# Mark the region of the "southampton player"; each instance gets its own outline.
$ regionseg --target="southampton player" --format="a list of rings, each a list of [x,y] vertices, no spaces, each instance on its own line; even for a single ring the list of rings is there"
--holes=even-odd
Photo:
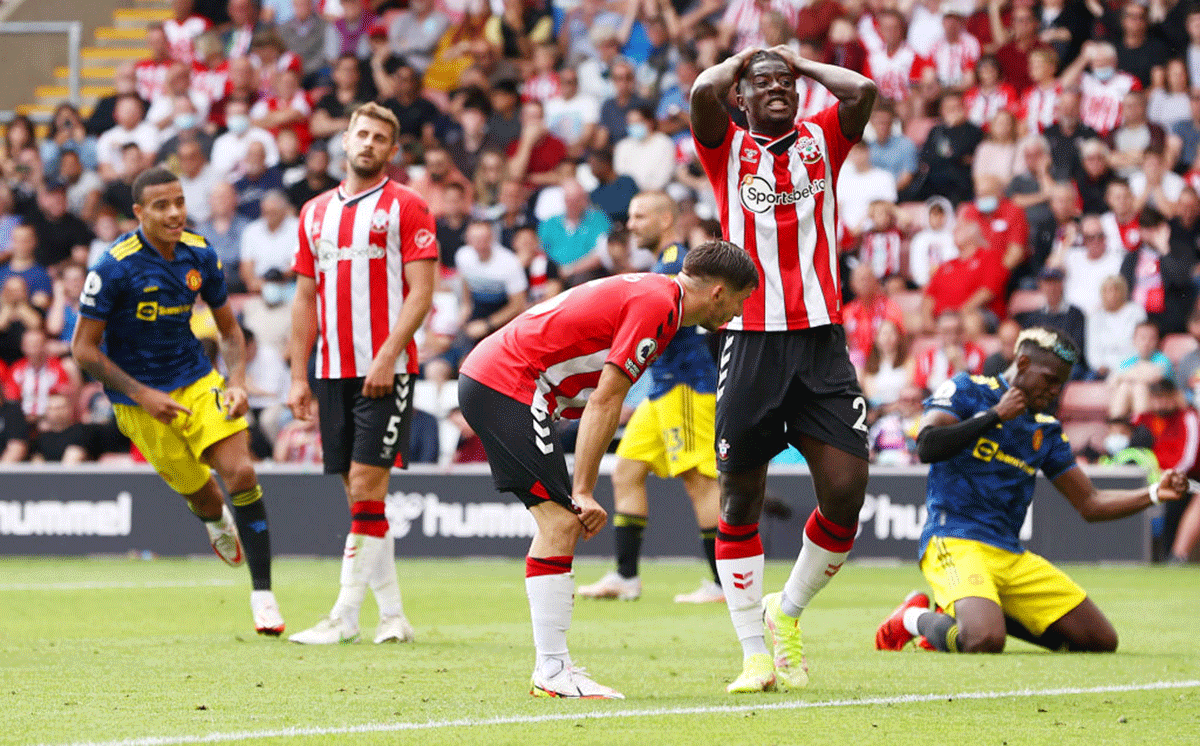
[[[118,239],[88,272],[80,300],[80,315],[71,350],[79,366],[105,385],[119,429],[133,442],[170,487],[184,496],[191,510],[205,523],[214,552],[232,567],[247,562],[252,579],[251,608],[258,633],[278,636],[285,627],[271,588],[271,555],[266,511],[249,450],[248,427],[243,415],[247,410],[245,345],[241,329],[227,303],[226,285],[220,261],[202,236],[183,230],[188,214],[179,178],[165,169],[153,168],[138,175],[131,188],[139,229]],[[189,325],[197,295],[211,308],[222,342],[222,355],[229,372],[228,383],[214,370]],[[209,467],[216,469],[233,503],[232,517]]]
[[[1185,475],[1168,469],[1150,488],[1098,491],[1076,463],[1059,421],[1045,412],[1058,397],[1079,355],[1069,338],[1055,330],[1037,326],[1019,334],[1013,362],[1002,376],[988,377],[961,373],[940,386],[928,400],[918,435],[918,456],[930,465],[927,492],[928,517],[921,537],[920,568],[934,591],[935,610],[926,594],[915,592],[881,624],[875,640],[878,650],[899,650],[919,634],[936,650],[954,652],[1002,652],[1008,634],[1052,650],[1111,652],[1117,648],[1117,635],[1109,621],[1078,585],[1045,559],[1020,547],[1018,534],[1033,496],[1037,470],[1041,470],[1087,521],[1113,520],[1132,515],[1162,500],[1176,500],[1188,490]]]
[[[798,617],[817,592],[837,573],[851,549],[868,478],[866,404],[849,358],[843,326],[837,255],[835,186],[842,163],[870,117],[877,90],[871,80],[847,69],[806,60],[782,45],[768,50],[748,49],[698,75],[691,92],[691,125],[700,160],[713,186],[725,238],[747,248],[763,276],[761,285],[722,336],[715,432],[722,505],[715,553],[727,604],[743,653],[743,672],[726,690],[746,692],[806,686],[807,676]],[[806,523],[801,552],[782,591],[763,597],[764,553],[757,529],[764,501],[768,461],[790,443],[802,452],[811,470],[818,505]],[[798,75],[808,77],[827,88],[840,102],[796,124]],[[749,132],[732,124],[724,102],[736,84],[736,103],[748,118]],[[774,661],[764,646],[763,619],[774,637]]]
[[[395,562],[394,540],[384,510],[392,464],[407,465],[417,353],[413,337],[431,306],[438,252],[434,220],[424,199],[412,190],[389,179],[383,170],[399,150],[399,125],[393,112],[370,102],[355,109],[342,139],[348,169],[345,182],[304,204],[299,219],[299,243],[293,267],[297,275],[291,335],[292,381],[288,402],[296,418],[309,419],[314,396],[308,381],[308,363],[316,341],[316,397],[325,473],[341,475],[352,516],[342,562],[340,592],[329,615],[309,629],[290,636],[291,641],[304,644],[330,644],[358,640],[359,616],[368,585],[374,592],[380,616],[375,643],[412,641],[414,632],[403,612]]]
[[[537,527],[526,561],[526,589],[530,605],[536,656],[531,692],[535,696],[586,698],[623,698],[621,694],[590,679],[571,659],[567,647],[574,593],[572,566],[577,540],[590,538],[604,525],[607,515],[593,497],[600,461],[616,431],[622,404],[629,389],[683,326],[700,325],[713,331],[736,316],[759,279],[748,253],[727,242],[714,240],[689,251],[680,273],[673,278],[658,274],[629,274],[589,282],[531,308],[479,344],[460,366],[459,397],[462,414],[482,439],[497,490],[514,493],[531,511]],[[580,419],[573,481],[569,474],[553,421],[561,417]]]
[[[646,481],[651,470],[660,478],[679,477],[693,505],[704,551],[714,577],[692,592],[675,596],[675,601],[692,603],[724,601],[714,560],[719,503],[713,430],[717,370],[704,338],[694,327],[682,327],[649,370],[654,382],[648,398],[640,403],[627,424],[616,453],[617,460],[612,473],[615,514],[613,518],[617,568],[595,583],[578,589],[580,597],[637,600],[641,592],[638,564],[643,533],[647,525],[648,509]],[[630,202],[628,226],[642,247],[654,252],[658,258],[651,271],[672,276],[681,270],[687,247],[673,241],[677,205],[663,192],[643,192]]]

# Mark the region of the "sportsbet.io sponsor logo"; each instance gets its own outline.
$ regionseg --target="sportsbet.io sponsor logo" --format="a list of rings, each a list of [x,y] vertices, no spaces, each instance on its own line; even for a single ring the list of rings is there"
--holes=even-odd
[[[46,500],[24,501],[0,501],[0,536],[127,536],[131,534],[132,518],[132,500],[130,492],[122,491],[111,501],[94,501],[80,500],[66,501]]]
[[[825,179],[821,178],[814,180],[802,189],[785,192],[776,192],[767,180],[755,174],[748,174],[743,178],[739,187],[739,197],[744,207],[753,212],[762,214],[775,207],[796,204],[811,197],[825,189]]]
[[[528,510],[519,502],[499,502],[467,503],[441,502],[435,493],[411,493],[395,492],[388,495],[386,501],[386,515],[392,531],[397,538],[407,536],[418,524],[421,534],[427,537],[466,538],[529,538],[534,536],[536,526]]]

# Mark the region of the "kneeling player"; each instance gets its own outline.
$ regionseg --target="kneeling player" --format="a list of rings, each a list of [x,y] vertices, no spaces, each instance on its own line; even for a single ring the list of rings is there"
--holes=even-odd
[[[140,174],[131,186],[140,229],[121,238],[91,267],[80,300],[80,315],[71,350],[80,367],[102,382],[113,405],[117,424],[172,488],[184,496],[191,510],[205,523],[213,550],[230,566],[248,563],[252,579],[251,605],[257,632],[277,637],[285,625],[271,590],[271,555],[266,511],[249,452],[244,342],[240,327],[226,302],[227,292],[220,261],[202,236],[184,231],[187,211],[179,179],[166,169],[154,168]],[[229,369],[229,384],[215,371],[190,328],[191,309],[198,295],[210,306],[223,342],[223,357]],[[211,475],[211,464],[232,496],[233,516],[226,507],[221,489]]]
[[[1162,500],[1176,500],[1188,490],[1186,476],[1169,470],[1150,488],[1098,491],[1076,463],[1058,420],[1044,412],[1056,401],[1079,355],[1067,336],[1054,329],[1035,327],[1019,334],[1014,361],[1003,375],[994,377],[958,375],[941,386],[927,402],[918,437],[918,456],[931,465],[927,485],[928,517],[922,534],[920,568],[934,591],[935,609],[926,594],[913,592],[882,624],[875,635],[878,650],[899,650],[915,636],[922,635],[930,648],[950,652],[1002,652],[1008,634],[1053,650],[1111,652],[1117,648],[1117,634],[1106,617],[1079,586],[1049,561],[1019,546],[1018,535],[1033,495],[1037,469],[1041,469],[1087,521],[1122,519]]]
[[[462,414],[483,441],[497,490],[515,493],[531,511],[537,527],[526,562],[526,581],[537,657],[530,692],[535,696],[586,698],[624,698],[619,692],[595,682],[573,664],[566,645],[574,594],[572,566],[577,540],[595,535],[608,517],[593,496],[601,458],[616,431],[624,398],[633,381],[637,380],[682,326],[699,324],[713,331],[741,312],[742,304],[759,282],[751,256],[734,244],[714,240],[689,252],[681,272],[674,279],[658,274],[621,275],[584,284],[528,310],[477,346],[460,366],[459,397]],[[552,421],[559,417],[580,418],[573,481],[570,477]]]

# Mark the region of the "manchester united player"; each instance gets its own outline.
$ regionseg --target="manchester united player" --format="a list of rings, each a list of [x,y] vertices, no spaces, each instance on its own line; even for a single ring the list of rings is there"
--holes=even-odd
[[[622,275],[586,283],[529,309],[498,332],[484,339],[468,356],[460,368],[459,397],[462,414],[482,439],[497,489],[516,494],[531,512],[538,526],[526,560],[526,587],[530,605],[536,654],[531,691],[534,696],[619,699],[624,695],[592,680],[571,661],[567,646],[574,592],[572,565],[577,540],[590,538],[605,524],[608,515],[593,497],[600,461],[616,430],[625,394],[682,327],[700,325],[713,331],[740,313],[745,300],[758,285],[758,274],[748,253],[726,241],[711,241],[688,252],[679,275],[643,274]],[[570,476],[552,421],[560,417],[580,419],[573,481]]]
[[[806,60],[782,45],[768,50],[750,49],[700,73],[691,91],[691,122],[699,156],[713,186],[726,239],[746,246],[764,279],[746,304],[741,319],[729,325],[722,343],[717,393],[716,432],[722,506],[715,553],[727,602],[744,655],[743,672],[726,690],[752,693],[781,685],[795,689],[808,683],[797,617],[842,565],[852,545],[868,477],[866,403],[846,348],[837,265],[835,183],[850,147],[859,140],[872,111],[878,88],[871,80],[850,70]],[[801,552],[782,591],[763,598],[764,554],[758,533],[768,461],[791,442],[803,453],[812,472],[818,506],[807,521]],[[795,124],[798,76],[812,77],[837,97],[839,103]],[[723,103],[736,84],[736,105],[746,113],[749,131],[734,126]],[[774,639],[774,661],[766,650],[762,609]]]
[[[298,278],[292,318],[292,383],[287,402],[299,419],[310,418],[313,395],[307,379],[310,352],[316,339],[316,392],[326,474],[341,474],[350,506],[351,522],[343,559],[340,594],[330,614],[312,628],[290,636],[291,641],[308,645],[356,641],[360,609],[368,584],[374,592],[381,615],[374,642],[411,641],[414,632],[403,613],[394,560],[394,539],[384,513],[390,468],[399,455],[406,466],[413,397],[412,377],[418,372],[414,334],[430,309],[438,254],[434,220],[425,201],[413,191],[389,179],[382,171],[398,151],[399,125],[393,113],[371,102],[356,108],[342,137],[348,168],[345,182],[306,203],[300,212],[299,243],[293,268]]]

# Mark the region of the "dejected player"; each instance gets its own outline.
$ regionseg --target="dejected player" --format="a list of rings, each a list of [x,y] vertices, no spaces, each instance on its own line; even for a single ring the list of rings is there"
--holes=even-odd
[[[131,186],[139,230],[119,238],[88,272],[80,300],[80,317],[71,346],[76,363],[105,386],[118,426],[173,489],[185,497],[191,510],[204,522],[215,554],[232,566],[248,563],[252,581],[251,606],[257,632],[277,636],[285,630],[271,586],[271,557],[267,515],[250,454],[245,414],[247,410],[245,345],[241,329],[228,305],[225,279],[219,259],[202,236],[183,230],[188,216],[179,177],[160,167],[140,173]],[[222,355],[229,372],[228,382],[213,368],[189,325],[197,295],[210,306],[222,341]],[[218,472],[234,506],[232,517],[209,467]]]
[[[803,59],[784,45],[767,50],[750,48],[698,75],[691,92],[691,125],[699,157],[713,187],[725,238],[747,248],[762,274],[762,284],[746,303],[742,316],[723,333],[717,391],[716,430],[721,509],[715,553],[727,604],[743,653],[743,673],[726,688],[730,693],[804,687],[808,680],[798,619],[803,609],[840,569],[853,544],[868,477],[866,403],[848,354],[842,316],[837,254],[835,185],[843,162],[869,119],[878,89],[869,79],[852,71]],[[763,597],[764,554],[758,533],[769,461],[790,443],[802,451],[811,471],[818,504],[806,523],[801,551],[782,591]],[[796,124],[799,76],[808,77],[827,88],[839,102]],[[724,102],[736,84],[737,106],[746,113],[749,131],[733,125]],[[774,637],[774,661],[766,649],[763,619]]]
[[[920,542],[920,568],[934,591],[935,609],[925,593],[913,592],[877,629],[876,648],[898,651],[916,636],[923,636],[927,648],[950,652],[1002,652],[1008,634],[1052,650],[1111,652],[1118,646],[1113,626],[1082,588],[1044,558],[1019,546],[1019,531],[1033,497],[1037,470],[1041,470],[1087,521],[1113,520],[1132,515],[1162,500],[1175,500],[1187,492],[1187,477],[1169,469],[1149,488],[1098,491],[1077,464],[1058,420],[1046,412],[1059,395],[1080,355],[1068,337],[1057,330],[1037,326],[1019,334],[1013,362],[1002,376],[990,377],[961,373],[940,386],[927,401],[918,436],[918,456],[931,465],[927,485],[928,516]]]
[[[460,368],[459,399],[462,413],[483,442],[497,490],[515,493],[532,513],[537,527],[526,561],[526,588],[530,606],[536,655],[531,688],[533,696],[580,698],[624,698],[619,692],[593,681],[570,657],[566,642],[572,614],[574,585],[572,566],[577,540],[593,536],[606,522],[607,514],[593,496],[601,459],[616,430],[625,394],[683,326],[698,325],[714,330],[741,312],[742,304],[759,281],[749,254],[727,241],[707,242],[688,253],[681,272],[673,278],[658,274],[628,274],[589,282],[527,310],[472,351]],[[573,481],[569,474],[553,421],[561,417],[580,419]]]
[[[679,477],[695,510],[703,549],[714,579],[704,581],[696,590],[675,596],[676,603],[720,602],[724,600],[715,563],[715,544],[719,506],[713,431],[716,382],[716,367],[703,336],[695,327],[682,327],[648,371],[654,382],[648,397],[639,404],[628,422],[617,450],[612,475],[615,515],[613,520],[617,568],[593,584],[578,588],[578,595],[588,598],[617,598],[630,601],[640,597],[641,583],[638,572],[642,536],[648,521],[647,477],[652,470],[659,478]],[[673,239],[677,205],[664,192],[642,192],[630,202],[628,226],[642,247],[653,251],[658,258],[651,271],[671,276],[680,271],[688,249]]]
[[[342,139],[348,173],[342,185],[308,201],[301,209],[298,246],[293,268],[297,275],[291,336],[292,382],[287,401],[297,419],[311,418],[313,394],[308,381],[308,363],[316,341],[316,395],[325,473],[341,475],[352,518],[344,549],[339,594],[329,614],[312,627],[288,637],[300,644],[333,644],[358,640],[359,616],[368,585],[374,592],[380,615],[374,642],[411,642],[415,633],[404,614],[395,563],[394,540],[384,510],[392,464],[407,465],[417,351],[412,337],[431,308],[438,251],[434,220],[423,197],[390,179],[383,170],[399,150],[399,124],[392,111],[370,102],[355,109]]]

